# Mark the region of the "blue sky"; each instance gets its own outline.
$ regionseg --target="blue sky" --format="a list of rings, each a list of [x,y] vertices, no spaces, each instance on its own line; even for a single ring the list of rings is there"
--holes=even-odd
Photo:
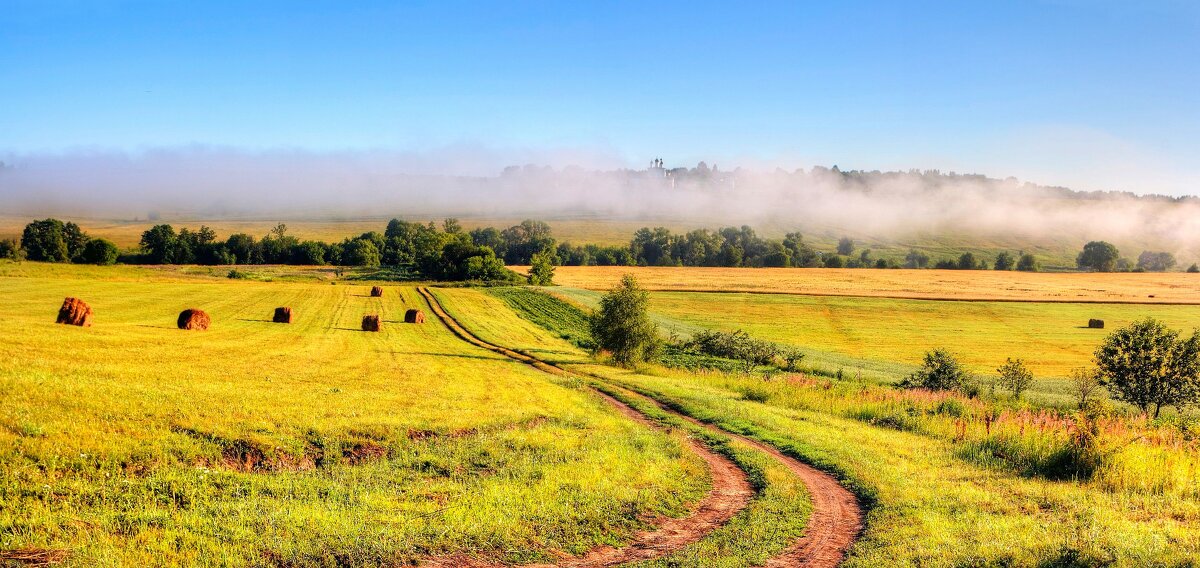
[[[941,168],[1089,188],[1200,194],[1200,8],[1189,2],[728,2],[157,2],[0,0],[0,151],[12,155],[97,149],[131,151],[199,144],[255,150],[298,148],[316,151],[379,149],[420,152],[464,145],[556,155],[593,156],[596,163],[641,165],[659,155],[672,164],[692,164],[702,159],[727,165],[806,167],[815,163],[865,169]]]

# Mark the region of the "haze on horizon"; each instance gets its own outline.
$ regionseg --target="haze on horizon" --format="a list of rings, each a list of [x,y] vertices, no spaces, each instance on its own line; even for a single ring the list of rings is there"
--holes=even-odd
[[[216,2],[194,5],[142,1],[44,2],[17,0],[0,13],[0,162],[0,213],[70,211],[136,213],[151,208],[245,211],[479,210],[600,212],[621,215],[688,214],[721,210],[732,224],[785,215],[799,222],[857,223],[867,230],[931,229],[986,225],[996,230],[1071,229],[1088,234],[1154,232],[1192,248],[1200,239],[1194,202],[1164,208],[1151,200],[1047,205],[965,184],[934,188],[888,182],[864,198],[819,181],[772,177],[771,171],[839,165],[843,169],[957,171],[1083,190],[1179,196],[1200,194],[1200,12],[1195,4],[1162,0],[1137,4],[1067,0],[1000,3],[931,2],[909,7],[880,1],[798,6],[793,3],[555,3],[367,2],[354,5]],[[601,175],[527,179],[522,187],[484,182],[509,165],[539,164],[561,171],[639,169],[658,156],[670,165],[693,166],[699,161],[763,173],[734,194],[697,192],[660,196],[608,184]]]

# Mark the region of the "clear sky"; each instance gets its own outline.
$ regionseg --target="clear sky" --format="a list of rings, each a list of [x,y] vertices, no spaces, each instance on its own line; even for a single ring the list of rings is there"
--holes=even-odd
[[[0,0],[0,152],[12,155],[92,149],[138,150],[199,144],[254,150],[296,148],[318,151],[377,149],[424,151],[464,144],[500,149],[572,150],[574,156],[594,154],[598,162],[642,165],[661,155],[669,165],[694,164],[805,167],[815,164],[868,169],[941,168],[1086,188],[1200,194],[1200,3],[1163,1],[731,2],[244,2]]]

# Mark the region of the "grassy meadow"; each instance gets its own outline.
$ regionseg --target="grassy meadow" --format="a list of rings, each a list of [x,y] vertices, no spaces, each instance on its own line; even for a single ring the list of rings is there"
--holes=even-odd
[[[536,309],[502,310],[515,305],[493,290],[455,289],[437,291],[447,308],[479,336],[545,357],[576,371],[643,393],[697,418],[760,439],[838,475],[868,506],[867,529],[851,550],[845,566],[1193,566],[1200,553],[1200,450],[1194,437],[1176,429],[1116,420],[1094,425],[1101,437],[1094,470],[1079,471],[1085,464],[1076,455],[1075,431],[1085,425],[1052,413],[1012,408],[996,416],[980,403],[955,396],[903,391],[862,382],[788,375],[769,380],[737,374],[683,372],[651,365],[630,371],[599,364],[567,340],[575,330],[537,325],[553,299]]]
[[[78,566],[205,565],[400,565],[428,555],[474,554],[506,561],[548,560],[558,551],[578,553],[602,544],[619,544],[658,515],[679,516],[707,490],[707,470],[675,437],[630,422],[592,395],[571,384],[460,341],[440,324],[399,324],[404,308],[423,305],[412,287],[388,286],[383,299],[368,297],[368,285],[319,282],[261,282],[131,267],[82,267],[0,263],[0,475],[0,550],[49,551]],[[84,298],[95,309],[94,327],[79,328],[53,324],[64,295]],[[202,308],[214,316],[211,330],[187,332],[175,329],[175,316],[186,307]],[[385,323],[381,334],[358,331],[363,313],[379,313]],[[293,307],[297,319],[290,325],[271,324],[271,311],[282,304]]]

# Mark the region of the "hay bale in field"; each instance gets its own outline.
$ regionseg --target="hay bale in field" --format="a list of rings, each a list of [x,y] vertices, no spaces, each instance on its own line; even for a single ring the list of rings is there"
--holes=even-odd
[[[273,323],[281,323],[290,324],[292,321],[292,309],[289,307],[277,307],[274,312],[273,319]]]
[[[381,321],[379,315],[369,314],[363,316],[362,323],[362,330],[370,332],[379,332],[381,328]]]
[[[186,309],[180,313],[177,322],[178,328],[184,330],[207,330],[211,323],[211,317],[205,312],[198,309]]]
[[[404,319],[405,323],[417,324],[421,324],[425,323],[425,315],[422,310],[414,309],[410,309],[406,311]]]
[[[378,286],[374,286],[371,288],[370,295],[372,297],[383,297],[383,289]]]
[[[1104,321],[1099,319],[1089,319],[1088,324],[1088,328],[1097,329],[1104,329],[1105,325]]]
[[[93,312],[90,306],[81,300],[73,297],[66,297],[58,313],[56,323],[72,325],[84,327],[91,326]]]

